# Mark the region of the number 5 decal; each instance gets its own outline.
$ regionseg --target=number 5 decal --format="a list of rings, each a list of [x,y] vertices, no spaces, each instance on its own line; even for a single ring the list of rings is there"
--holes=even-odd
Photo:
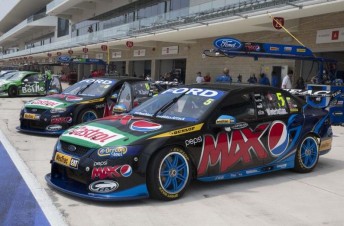
[[[284,107],[285,105],[285,101],[281,93],[276,93],[278,101],[278,106],[280,107]]]

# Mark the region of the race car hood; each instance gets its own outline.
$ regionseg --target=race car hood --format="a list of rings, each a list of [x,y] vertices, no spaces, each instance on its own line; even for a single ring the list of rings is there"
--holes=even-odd
[[[133,145],[142,143],[144,140],[183,135],[184,134],[197,131],[201,129],[203,125],[202,123],[196,123],[163,119],[161,118],[151,118],[137,117],[130,115],[118,115],[114,116],[111,116],[94,121],[86,123],[73,127],[65,132],[60,136],[60,140],[70,143],[91,148],[97,148],[107,146],[116,146]]]
[[[30,101],[25,104],[25,107],[30,108],[46,109],[59,108],[66,108],[72,105],[92,103],[101,102],[105,99],[103,98],[96,97],[80,96],[71,95],[59,94],[54,94],[56,95],[52,95],[41,98],[38,98]]]
[[[4,80],[0,79],[0,87],[6,84],[10,83],[10,81],[6,80]]]

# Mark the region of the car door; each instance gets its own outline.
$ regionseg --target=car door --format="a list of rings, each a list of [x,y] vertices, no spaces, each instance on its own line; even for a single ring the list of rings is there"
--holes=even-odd
[[[289,94],[279,89],[273,89],[261,88],[254,91],[256,105],[258,118],[257,123],[260,125],[264,125],[268,128],[262,135],[260,139],[268,153],[268,157],[264,159],[264,164],[268,164],[287,155],[291,151],[290,148],[296,142],[295,138],[299,137],[302,125],[304,120],[301,111],[301,105],[299,105],[296,99]]]
[[[244,91],[240,90],[239,92],[233,93],[223,100],[208,122],[210,129],[210,133],[203,136],[203,143],[202,152],[198,168],[198,176],[215,176],[219,175],[230,174],[230,177],[242,176],[242,170],[249,169],[262,165],[264,162],[263,160],[268,156],[267,152],[261,142],[260,139],[266,128],[262,128],[256,123],[257,119],[257,113],[253,94],[250,90]],[[217,119],[226,115],[232,121],[230,126],[217,126]]]
[[[29,74],[24,76],[21,80],[21,85],[19,90],[19,94],[24,95],[35,95],[44,93],[45,89],[44,90],[44,86],[39,79],[39,75],[36,73],[32,74]]]

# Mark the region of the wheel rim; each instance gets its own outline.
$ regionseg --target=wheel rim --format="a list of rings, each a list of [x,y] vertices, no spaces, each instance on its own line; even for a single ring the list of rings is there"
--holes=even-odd
[[[189,167],[188,163],[186,159],[181,153],[177,152],[174,152],[170,153],[162,160],[159,171],[159,179],[161,187],[168,193],[173,194],[175,194],[181,191],[186,185],[188,181],[189,173]]]
[[[302,164],[303,164],[305,168],[311,168],[316,164],[318,156],[318,147],[317,143],[315,139],[311,137],[307,137],[303,142],[301,146],[301,152],[300,152]]]
[[[88,111],[84,113],[82,118],[82,122],[85,122],[97,119],[97,117],[95,113],[91,111]]]

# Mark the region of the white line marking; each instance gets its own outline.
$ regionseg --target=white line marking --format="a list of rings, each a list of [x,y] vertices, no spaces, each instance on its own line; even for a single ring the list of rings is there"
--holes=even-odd
[[[18,170],[30,190],[41,208],[47,219],[52,226],[65,226],[67,225],[61,213],[57,209],[54,205],[51,199],[35,177],[30,171],[28,167],[18,154],[16,150],[11,144],[0,129],[0,140],[5,149]]]

